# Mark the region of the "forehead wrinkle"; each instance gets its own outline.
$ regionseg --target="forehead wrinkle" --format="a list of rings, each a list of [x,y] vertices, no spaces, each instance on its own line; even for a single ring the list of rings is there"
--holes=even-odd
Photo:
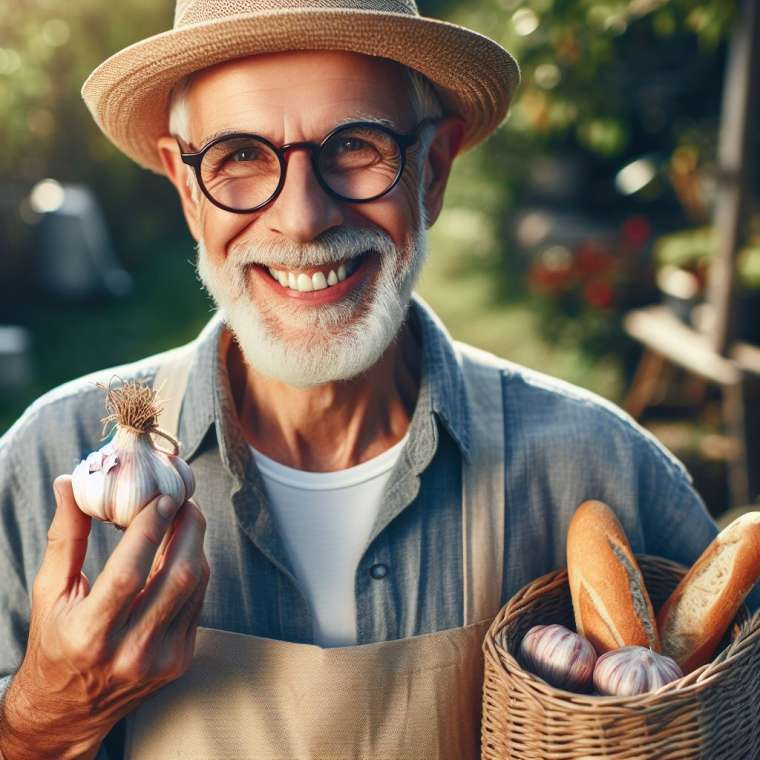
[[[320,139],[336,128],[353,122],[368,121],[380,124],[389,128],[397,132],[403,132],[397,121],[386,116],[382,116],[364,111],[354,111],[344,117],[330,126],[320,137]],[[201,139],[201,145],[207,145],[217,139],[235,133],[244,133],[257,134],[273,141],[271,133],[267,134],[266,131],[255,132],[241,127],[227,127],[216,131],[211,134],[206,136]]]

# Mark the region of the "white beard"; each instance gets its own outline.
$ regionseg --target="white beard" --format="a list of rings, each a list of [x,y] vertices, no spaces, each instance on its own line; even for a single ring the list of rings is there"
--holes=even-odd
[[[398,335],[426,255],[426,220],[422,194],[418,193],[420,226],[411,232],[401,249],[397,247],[388,234],[376,228],[336,228],[327,231],[316,241],[301,245],[287,241],[276,244],[233,244],[224,263],[218,267],[211,265],[203,240],[198,245],[197,274],[224,317],[240,348],[247,364],[262,374],[295,387],[304,388],[356,377],[374,365]],[[370,249],[379,256],[380,268],[372,281],[359,286],[337,304],[319,306],[273,298],[259,304],[250,298],[245,265],[252,263],[293,269],[335,262]]]

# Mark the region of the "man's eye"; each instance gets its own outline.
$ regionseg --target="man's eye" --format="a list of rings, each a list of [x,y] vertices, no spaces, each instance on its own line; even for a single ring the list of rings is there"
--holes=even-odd
[[[254,160],[258,158],[259,152],[256,148],[243,148],[245,149],[240,149],[231,154],[232,155],[228,159],[236,162],[245,162]]]
[[[362,140],[355,138],[346,138],[341,140],[338,148],[338,152],[351,152],[365,149],[373,147]]]

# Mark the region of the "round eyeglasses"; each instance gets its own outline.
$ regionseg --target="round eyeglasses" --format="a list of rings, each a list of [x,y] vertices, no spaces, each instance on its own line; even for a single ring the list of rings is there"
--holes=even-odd
[[[336,127],[319,144],[312,142],[294,142],[277,147],[264,137],[248,133],[232,133],[214,139],[198,152],[183,152],[180,144],[181,161],[193,168],[201,191],[215,206],[234,213],[248,213],[261,209],[275,199],[284,185],[286,170],[286,152],[300,147],[310,151],[313,170],[320,185],[331,197],[354,203],[365,203],[378,199],[387,193],[399,182],[405,166],[407,149],[418,141],[420,133],[427,124],[434,123],[436,119],[423,119],[410,133],[400,134],[382,124],[371,122],[354,122]]]

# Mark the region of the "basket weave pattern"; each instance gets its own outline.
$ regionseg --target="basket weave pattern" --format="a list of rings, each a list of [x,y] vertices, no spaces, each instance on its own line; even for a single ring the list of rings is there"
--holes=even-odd
[[[712,661],[684,677],[653,692],[633,697],[602,697],[576,694],[553,687],[521,667],[516,658],[523,635],[535,624],[559,623],[575,630],[573,613],[566,569],[547,574],[527,585],[502,608],[486,634],[483,646],[485,658],[481,760],[584,760],[592,758],[614,758],[618,760],[757,760],[760,756],[760,610],[751,618],[746,607],[742,607]],[[661,606],[686,572],[686,568],[659,557],[637,555],[655,611]]]

